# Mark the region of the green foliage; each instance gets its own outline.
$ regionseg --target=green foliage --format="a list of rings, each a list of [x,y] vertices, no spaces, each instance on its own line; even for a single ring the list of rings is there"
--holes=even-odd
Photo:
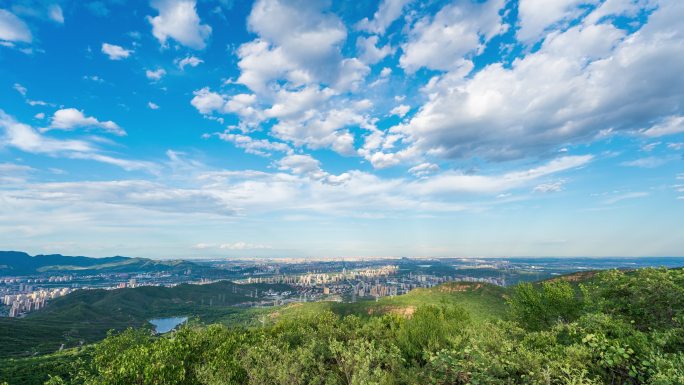
[[[451,341],[457,337],[459,332],[463,330],[469,320],[467,312],[462,308],[454,306],[420,306],[410,319],[405,320],[398,332],[397,343],[407,360],[425,364],[425,355],[450,346]]]
[[[576,319],[582,312],[584,305],[583,301],[568,282],[561,280],[542,282],[541,290],[537,290],[532,283],[523,283],[516,286],[511,297],[508,302],[514,319],[529,330],[541,330],[549,327],[558,322],[570,322]]]
[[[90,348],[60,355],[73,358],[67,365],[51,367],[55,372],[44,373],[41,381],[46,384],[99,385],[137,384],[142,385],[180,384],[184,385],[287,384],[354,385],[378,384],[564,385],[637,384],[659,385],[684,384],[684,333],[679,294],[683,286],[681,271],[649,270],[598,274],[582,285],[575,285],[563,280],[544,282],[539,285],[521,285],[509,291],[510,316],[497,319],[479,319],[467,309],[451,301],[427,301],[408,312],[385,311],[387,304],[372,309],[369,304],[355,305],[364,310],[345,316],[324,308],[301,306],[299,311],[279,312],[261,326],[232,328],[220,325],[201,327],[186,326],[169,335],[153,336],[148,331],[131,329],[109,335],[106,339]],[[429,291],[421,291],[416,295],[424,300],[430,292],[439,297],[463,289],[455,284]],[[14,385],[27,383],[12,377],[1,377]],[[635,307],[648,307],[650,314]],[[654,296],[663,296],[669,302],[661,301]]]
[[[190,314],[194,315],[205,322],[214,322],[222,318],[228,318],[244,311],[233,305],[253,300],[248,294],[256,289],[263,291],[270,288],[282,291],[290,288],[285,285],[237,285],[225,280],[211,284],[205,285],[184,284],[169,288],[165,287],[143,287],[112,290],[80,290],[63,297],[51,301],[45,309],[31,313],[26,318],[0,318],[0,358],[5,357],[27,356],[37,353],[42,354],[58,350],[63,343],[65,347],[73,347],[103,339],[109,330],[123,330],[129,327],[151,327],[147,321],[152,318]]]
[[[684,313],[684,269],[663,269],[647,268],[627,273],[615,270],[599,274],[595,283],[592,288],[597,303],[602,311],[615,315],[635,324],[638,329],[642,330],[681,327]]]

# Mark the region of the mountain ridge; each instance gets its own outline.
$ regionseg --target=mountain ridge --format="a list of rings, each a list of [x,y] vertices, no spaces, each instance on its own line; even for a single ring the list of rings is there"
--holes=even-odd
[[[198,267],[200,265],[184,260],[170,260],[159,261],[146,258],[117,256],[99,258],[83,256],[67,256],[60,254],[40,254],[33,256],[23,251],[0,251],[0,275],[32,275],[52,273],[60,273],[96,271],[125,272],[145,272]]]

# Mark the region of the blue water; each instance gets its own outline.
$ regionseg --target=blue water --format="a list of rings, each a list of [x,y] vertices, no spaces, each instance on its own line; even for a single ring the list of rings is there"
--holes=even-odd
[[[148,321],[155,327],[155,332],[159,334],[167,333],[175,328],[179,325],[185,323],[188,319],[188,317],[169,317],[165,318],[152,319]]]

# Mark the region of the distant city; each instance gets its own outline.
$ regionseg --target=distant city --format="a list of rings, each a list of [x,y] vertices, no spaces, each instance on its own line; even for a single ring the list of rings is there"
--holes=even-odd
[[[26,275],[8,275],[6,270],[0,276],[0,296],[2,303],[0,315],[10,317],[21,317],[45,307],[48,303],[75,291],[97,289],[113,290],[146,286],[159,286],[172,287],[181,284],[208,284],[223,280],[229,280],[241,285],[264,284],[278,284],[285,289],[278,291],[271,288],[265,291],[249,290],[246,294],[254,300],[240,305],[248,307],[276,306],[296,302],[326,301],[351,302],[405,294],[416,288],[428,288],[450,281],[483,282],[499,286],[508,286],[523,281],[532,281],[577,271],[612,268],[634,268],[650,266],[684,267],[684,258],[643,258],[395,258],[301,259],[246,259],[242,260],[228,259],[196,260],[170,263],[157,267],[159,271],[136,271],[114,272],[98,267],[102,272],[94,273],[92,268],[72,269],[68,275],[37,271]]]

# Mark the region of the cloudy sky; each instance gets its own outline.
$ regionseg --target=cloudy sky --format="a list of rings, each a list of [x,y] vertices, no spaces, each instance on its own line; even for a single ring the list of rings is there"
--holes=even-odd
[[[151,257],[225,256],[339,256],[684,255],[684,2],[675,0],[458,0],[454,1],[172,0],[110,0],[76,1],[0,0],[0,249],[102,256],[118,254]]]

